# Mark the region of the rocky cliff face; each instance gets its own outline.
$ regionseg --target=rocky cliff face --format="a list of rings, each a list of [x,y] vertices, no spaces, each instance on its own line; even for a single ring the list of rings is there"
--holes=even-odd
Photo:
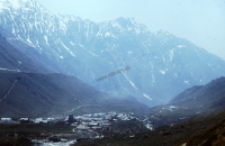
[[[75,76],[87,83],[103,91],[114,95],[119,94],[132,94],[139,100],[151,106],[169,101],[174,96],[185,89],[195,85],[204,84],[215,78],[224,75],[225,71],[225,61],[216,56],[209,53],[203,49],[198,47],[186,40],[176,37],[165,31],[160,31],[156,33],[151,33],[145,25],[140,24],[129,18],[119,18],[114,20],[101,23],[97,23],[77,17],[69,15],[56,15],[51,13],[40,4],[33,0],[2,0],[0,3],[0,33],[7,38],[8,41],[20,51],[33,60],[47,67],[54,72],[62,73]]]

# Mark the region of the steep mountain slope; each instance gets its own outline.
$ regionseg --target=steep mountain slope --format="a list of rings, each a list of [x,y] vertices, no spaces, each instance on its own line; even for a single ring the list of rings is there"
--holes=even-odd
[[[18,72],[22,71],[27,72],[35,72],[50,73],[51,71],[44,66],[37,62],[35,62],[25,55],[10,45],[4,37],[0,35],[0,70],[4,70]]]
[[[140,103],[133,97],[128,97],[124,96],[123,98],[110,97],[105,93],[100,92],[96,90],[92,87],[82,82],[78,79],[76,77],[68,76],[61,74],[44,74],[30,73],[16,72],[0,71],[0,116],[3,117],[38,117],[38,116],[42,117],[52,115],[67,115],[72,113],[77,115],[78,114],[98,112],[107,111],[114,111],[133,112],[141,116],[143,110],[147,107]],[[126,104],[133,104],[137,104],[134,106],[129,106]]]
[[[223,120],[219,122],[214,124],[213,126],[207,127],[207,129],[202,130],[199,132],[197,132],[186,140],[184,140],[183,144],[186,144],[186,146],[200,145],[203,146],[223,146],[225,144],[225,140],[224,136],[225,132],[225,119],[223,119]]]
[[[196,92],[203,88],[205,86],[193,86],[192,88],[188,88],[188,89],[182,92],[170,101],[170,103],[178,101],[185,100],[189,95],[191,98],[194,93],[195,95],[195,91]]]
[[[154,34],[149,31],[144,25],[136,23],[133,19],[125,18],[119,18],[115,20],[99,23],[95,23],[89,20],[84,20],[80,18],[69,15],[55,15],[51,13],[34,0],[2,0],[0,10],[0,33],[5,36],[10,43],[33,60],[45,65],[53,71],[75,76],[87,83],[103,91],[113,95],[122,94],[129,94],[133,95],[139,100],[151,106],[169,101],[173,97],[182,91],[194,85],[201,85],[206,83],[213,79],[224,75],[225,71],[225,61],[196,46],[184,39],[178,38],[164,31],[160,31]],[[120,74],[120,71],[129,65],[130,70]],[[103,76],[99,82],[95,81]]]
[[[170,103],[174,103],[184,106],[182,107],[192,108],[196,108],[198,107],[205,108],[209,106],[217,108],[222,107],[224,108],[225,106],[225,77],[221,77],[221,78],[216,79],[205,85],[201,87],[194,87],[186,90],[170,101]]]
[[[189,121],[195,119],[196,117],[200,117],[212,114],[220,111],[225,110],[225,77],[221,77],[203,86],[195,86],[186,90],[178,95],[167,104],[155,107],[150,109],[148,113],[149,119],[146,120],[151,121],[155,121],[153,126],[157,127],[163,125],[168,125],[185,121]]]

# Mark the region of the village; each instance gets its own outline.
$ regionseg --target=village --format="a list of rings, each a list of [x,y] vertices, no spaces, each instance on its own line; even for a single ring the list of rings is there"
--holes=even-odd
[[[67,126],[69,125],[73,127],[73,131],[78,130],[86,130],[90,129],[94,130],[109,129],[112,121],[123,120],[123,121],[136,120],[140,120],[134,116],[134,113],[122,113],[112,112],[108,112],[106,113],[98,113],[88,114],[84,114],[80,116],[76,116],[70,115],[66,118],[59,118],[61,117],[55,118],[35,118],[37,119],[21,118],[20,118],[19,122],[18,120],[16,121],[11,118],[1,118],[1,122],[0,123],[5,124],[23,124],[30,123],[37,124],[56,125],[63,125]],[[149,128],[149,124],[150,123],[146,124],[146,127]]]
[[[127,134],[131,136],[129,137],[134,137],[133,132],[138,132],[138,128],[131,132],[129,132],[127,128],[121,127],[114,127],[116,123],[122,122],[125,123],[129,122],[138,123],[143,123],[142,125],[148,129],[152,131],[152,127],[151,123],[147,122],[147,116],[145,120],[138,119],[140,118],[135,117],[134,113],[130,112],[128,113],[106,112],[105,113],[101,112],[102,113],[97,113],[78,115],[74,115],[76,116],[71,115],[63,117],[51,117],[31,119],[27,118],[13,119],[15,118],[5,118],[1,117],[0,124],[19,125],[26,127],[27,124],[32,125],[36,125],[41,127],[43,126],[47,126],[55,128],[58,127],[66,127],[71,130],[70,134],[66,134],[61,131],[63,133],[52,133],[50,129],[50,131],[46,131],[42,133],[40,138],[36,137],[31,137],[33,143],[43,143],[51,145],[55,143],[65,145],[82,142],[87,140],[103,138],[104,137],[112,136],[115,134]],[[133,126],[134,129],[137,126]],[[114,126],[113,125],[114,122]]]

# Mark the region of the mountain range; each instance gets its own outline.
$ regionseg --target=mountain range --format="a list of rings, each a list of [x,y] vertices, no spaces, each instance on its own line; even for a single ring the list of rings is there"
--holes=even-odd
[[[151,106],[166,103],[182,91],[195,85],[203,85],[214,79],[224,75],[225,71],[225,61],[201,48],[184,39],[175,36],[163,30],[153,33],[143,24],[138,24],[133,18],[120,18],[113,20],[100,23],[96,23],[90,20],[84,19],[70,15],[53,14],[46,9],[40,4],[34,0],[0,0],[0,32],[16,50],[15,52],[19,52],[23,54],[36,65],[36,71],[54,73],[62,73],[68,75],[75,76],[84,82],[103,92],[113,95],[132,95],[139,101]],[[21,70],[25,72],[32,72],[34,67],[30,66]],[[9,69],[15,70],[20,69],[16,64]],[[128,66],[130,70],[121,71]],[[24,63],[24,61],[18,60],[19,62]],[[4,66],[0,66],[2,68],[8,68]]]

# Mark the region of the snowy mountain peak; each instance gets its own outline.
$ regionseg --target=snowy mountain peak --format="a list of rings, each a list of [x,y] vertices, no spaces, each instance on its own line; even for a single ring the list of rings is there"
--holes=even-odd
[[[36,2],[37,1],[31,0],[1,0],[0,3],[0,10],[5,9],[11,8],[14,9],[18,9],[26,7],[34,7]],[[40,6],[40,4],[37,5]]]
[[[119,17],[121,18],[117,18],[117,19],[105,22],[99,24],[100,28],[100,30],[97,35],[98,36],[105,36],[102,34],[112,31],[122,34],[120,35],[129,35],[144,34],[151,33],[145,25],[136,23],[136,21],[132,18],[125,18]],[[111,35],[112,37],[114,36],[112,35]]]

